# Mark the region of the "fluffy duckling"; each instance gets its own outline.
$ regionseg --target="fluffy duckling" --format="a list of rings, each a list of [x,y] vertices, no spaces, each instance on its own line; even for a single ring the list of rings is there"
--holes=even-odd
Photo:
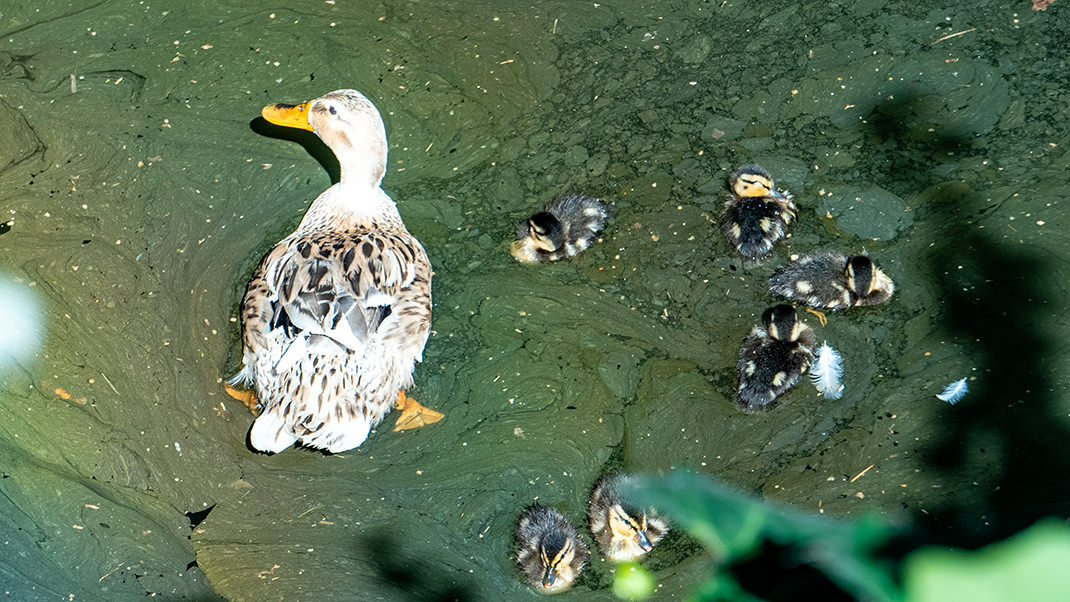
[[[790,193],[776,189],[771,174],[759,165],[751,164],[742,167],[731,174],[728,181],[731,191],[720,220],[721,228],[729,243],[746,258],[757,259],[769,253],[775,243],[786,235],[787,228],[796,217],[796,211]]]
[[[894,289],[893,281],[873,264],[869,258],[863,255],[849,257],[835,252],[821,252],[804,256],[794,262],[777,269],[769,279],[770,291],[779,296],[814,307],[836,310],[857,306],[869,306],[884,303],[892,296]]]
[[[593,488],[588,508],[588,516],[590,529],[603,555],[613,562],[631,561],[649,552],[671,529],[668,520],[658,515],[653,508],[640,509],[628,505],[618,493],[617,485],[626,475],[618,472],[601,477]]]
[[[387,165],[387,139],[383,122],[376,107],[359,91],[342,89],[299,105],[276,104],[264,108],[261,115],[272,124],[314,131],[335,154],[340,164],[340,180],[314,199],[296,230],[281,241],[263,258],[247,288],[242,304],[243,369],[229,381],[228,392],[261,411],[250,430],[249,443],[258,450],[277,454],[297,442],[337,454],[361,445],[374,427],[396,406],[404,410],[398,428],[435,421],[435,414],[403,395],[413,385],[414,363],[420,360],[430,330],[432,268],[422,245],[404,226],[393,200],[380,187]],[[237,390],[238,385],[254,388],[250,393]]]
[[[519,224],[517,230],[517,239],[510,246],[511,254],[520,262],[549,262],[571,257],[585,250],[603,230],[610,213],[610,207],[603,200],[581,195],[570,195],[553,201],[545,205],[542,210]]]
[[[588,548],[580,538],[571,521],[557,509],[535,504],[526,508],[519,519],[515,535],[517,546],[516,562],[531,586],[542,593],[556,593],[569,588],[586,567],[589,557]]]
[[[815,340],[814,332],[808,325],[799,321],[794,308],[782,303],[763,312],[761,325],[755,326],[744,340],[737,366],[737,376],[739,383],[736,400],[745,411],[754,412],[772,405],[775,400],[794,386],[811,365]]]

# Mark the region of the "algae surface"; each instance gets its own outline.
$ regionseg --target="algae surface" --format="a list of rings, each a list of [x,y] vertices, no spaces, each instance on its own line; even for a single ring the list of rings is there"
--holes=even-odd
[[[804,510],[849,517],[872,512],[893,521],[917,520],[959,544],[1002,537],[1046,514],[1067,515],[1070,492],[1056,478],[1066,461],[1067,397],[1067,150],[1067,26],[1058,2],[1042,14],[993,2],[927,10],[911,3],[851,3],[544,2],[506,7],[490,3],[319,3],[266,7],[238,3],[14,2],[0,9],[0,132],[0,271],[43,304],[47,335],[33,357],[0,374],[0,576],[16,599],[319,600],[536,599],[511,566],[512,531],[518,511],[533,500],[557,506],[582,524],[589,487],[608,468],[650,471],[686,466]],[[295,226],[310,200],[330,184],[331,160],[312,139],[266,136],[255,120],[265,103],[302,101],[340,87],[358,88],[377,104],[387,124],[391,165],[383,183],[435,265],[433,328],[412,396],[447,415],[443,422],[413,432],[393,433],[385,424],[359,449],[332,458],[300,448],[270,457],[251,453],[244,440],[252,418],[219,384],[239,367],[237,304],[260,255]],[[770,304],[764,280],[791,256],[819,249],[869,253],[898,286],[888,305],[837,313],[817,332],[845,357],[846,395],[823,401],[805,381],[767,414],[744,415],[734,407],[734,369],[740,342]],[[800,219],[771,258],[757,265],[733,256],[716,227],[729,171],[745,162],[762,162],[795,197]],[[601,242],[566,264],[519,266],[506,252],[517,222],[558,194],[576,191],[608,199],[616,213]],[[697,544],[677,532],[645,559],[664,597],[686,594],[711,565]],[[597,558],[566,599],[610,600],[611,567]],[[966,376],[972,392],[955,407],[934,398],[947,383]]]

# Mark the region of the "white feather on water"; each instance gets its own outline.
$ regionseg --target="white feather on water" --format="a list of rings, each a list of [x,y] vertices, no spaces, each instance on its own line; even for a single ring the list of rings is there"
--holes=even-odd
[[[941,394],[936,395],[937,398],[952,405],[956,404],[969,390],[966,377],[949,384]]]
[[[845,386],[842,382],[843,368],[841,355],[834,349],[828,345],[826,340],[818,350],[811,371],[811,380],[816,389],[828,399],[837,399],[842,396]]]

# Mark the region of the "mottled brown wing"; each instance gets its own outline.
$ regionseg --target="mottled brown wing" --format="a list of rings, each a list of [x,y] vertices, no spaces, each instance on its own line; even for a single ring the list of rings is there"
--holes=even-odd
[[[278,294],[271,327],[293,328],[325,336],[354,351],[362,349],[394,310],[404,291],[414,283],[417,261],[426,262],[426,257],[416,241],[409,236],[392,233],[353,231],[344,233],[314,233],[289,241],[292,251],[280,260],[265,276],[268,286]]]

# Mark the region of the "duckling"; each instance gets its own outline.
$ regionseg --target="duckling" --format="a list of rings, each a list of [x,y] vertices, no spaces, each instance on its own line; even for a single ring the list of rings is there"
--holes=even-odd
[[[766,310],[762,316],[762,324],[754,327],[744,340],[737,365],[737,376],[739,383],[736,400],[745,411],[754,412],[770,406],[796,384],[812,363],[815,338],[813,329],[798,320],[794,307],[782,304]]]
[[[820,252],[804,256],[792,263],[777,269],[769,279],[770,291],[779,296],[814,307],[836,310],[857,306],[869,306],[884,303],[892,296],[894,289],[893,281],[873,264],[869,258],[863,255],[849,257],[835,252]]]
[[[634,560],[650,551],[670,531],[670,524],[668,520],[658,515],[653,508],[640,509],[628,505],[618,493],[617,486],[626,475],[622,473],[613,473],[604,476],[598,480],[593,488],[588,508],[588,516],[590,529],[602,553],[611,561],[618,562]]]
[[[589,247],[603,229],[610,214],[609,205],[600,199],[582,195],[569,195],[546,204],[540,211],[518,225],[517,238],[510,246],[511,254],[520,262],[549,262],[572,257]]]
[[[760,165],[750,164],[742,167],[731,174],[728,181],[731,191],[720,219],[720,224],[724,234],[731,245],[746,258],[758,259],[772,251],[773,244],[785,236],[787,228],[797,216],[790,192],[775,189],[771,174]]]
[[[517,546],[516,561],[531,587],[544,593],[557,593],[569,588],[586,567],[589,557],[588,547],[580,538],[571,521],[557,509],[534,504],[525,509],[519,519],[515,535]]]

